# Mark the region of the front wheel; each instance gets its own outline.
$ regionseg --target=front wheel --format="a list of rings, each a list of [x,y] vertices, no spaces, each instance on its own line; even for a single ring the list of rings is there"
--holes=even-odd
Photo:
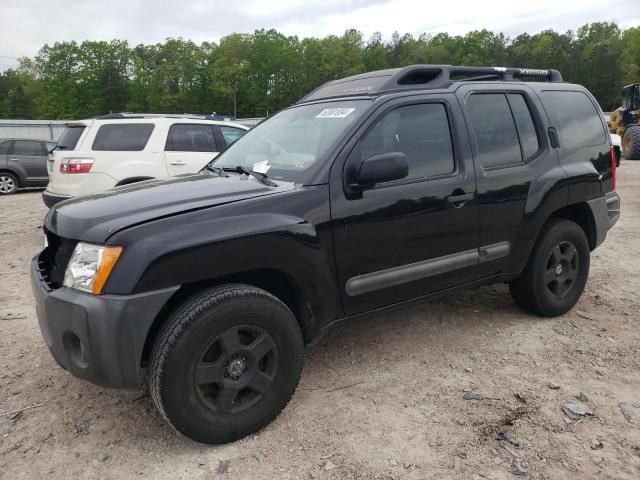
[[[211,444],[230,442],[255,432],[271,422],[288,403],[298,383],[303,363],[303,341],[298,323],[288,307],[268,292],[248,285],[232,284],[207,289],[188,299],[176,309],[162,329],[152,351],[150,367],[149,386],[154,403],[162,415],[176,430],[195,441]]]
[[[544,227],[530,257],[527,265],[521,276],[510,284],[510,292],[516,304],[528,312],[547,317],[562,315],[571,309],[578,301],[585,287],[589,271],[590,261],[590,250],[586,236],[581,227],[572,221],[561,219],[552,219]]]

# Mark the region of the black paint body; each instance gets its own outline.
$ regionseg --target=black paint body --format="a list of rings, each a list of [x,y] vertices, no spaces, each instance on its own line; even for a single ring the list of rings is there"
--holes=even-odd
[[[454,82],[447,89],[411,90],[374,96],[370,107],[330,151],[330,159],[317,168],[312,179],[304,184],[279,182],[277,187],[266,186],[253,179],[232,175],[226,178],[205,174],[162,181],[150,181],[60,203],[49,212],[45,224],[51,244],[67,238],[67,253],[77,241],[124,246],[124,251],[106,285],[105,294],[124,296],[250,277],[252,272],[286,282],[296,293],[297,312],[308,342],[336,322],[462,287],[516,278],[525,266],[540,230],[552,214],[572,205],[586,205],[589,200],[602,199],[612,190],[609,142],[597,147],[568,150],[552,147],[547,133],[550,123],[538,95],[543,89],[585,91],[581,86],[566,84],[507,82]],[[453,174],[439,178],[378,186],[360,193],[349,190],[348,173],[351,163],[359,161],[359,140],[383,113],[397,106],[436,101],[445,104],[452,134],[456,167]],[[464,99],[472,92],[508,92],[523,93],[529,101],[542,144],[539,154],[528,163],[487,171],[474,160],[476,153]],[[432,273],[411,281],[350,295],[345,287],[352,278],[413,264]],[[469,252],[470,263],[449,269],[447,262],[461,252]],[[606,232],[587,232],[594,249]],[[482,247],[492,248],[501,254],[484,258]],[[453,204],[449,197],[468,194],[469,200]],[[130,386],[131,382],[99,381],[112,386]],[[145,324],[145,332],[135,334],[146,339],[153,328]],[[598,219],[586,220],[597,229]]]

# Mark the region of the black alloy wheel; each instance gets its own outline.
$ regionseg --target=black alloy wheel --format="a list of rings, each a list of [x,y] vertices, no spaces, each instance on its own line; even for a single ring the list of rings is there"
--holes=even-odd
[[[253,326],[235,326],[226,330],[220,335],[205,349],[195,370],[195,382],[200,399],[215,412],[226,414],[240,412],[249,408],[261,399],[271,389],[278,365],[278,356],[277,347],[272,337],[261,328]]]
[[[579,267],[579,256],[576,248],[570,241],[562,241],[553,248],[550,253],[547,262],[544,279],[547,287],[552,294],[558,298],[564,298],[574,286],[578,275]]]

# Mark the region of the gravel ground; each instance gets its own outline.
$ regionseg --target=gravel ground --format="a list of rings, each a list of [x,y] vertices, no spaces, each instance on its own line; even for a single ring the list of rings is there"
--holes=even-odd
[[[149,398],[140,393],[102,389],[72,377],[54,363],[39,333],[28,278],[29,260],[42,246],[41,222],[46,210],[37,190],[0,198],[0,413],[43,403],[13,418],[0,416],[0,477],[5,479],[132,478],[176,479],[249,478],[351,478],[358,479],[479,478],[510,479],[520,469],[529,478],[640,478],[640,208],[640,162],[625,161],[619,171],[619,188],[623,201],[623,215],[603,246],[594,252],[588,287],[574,311],[557,319],[540,319],[516,309],[504,285],[486,287],[337,328],[307,352],[301,382],[295,397],[278,419],[258,434],[229,445],[213,447],[197,444],[179,435],[161,421]],[[570,421],[561,409],[566,402],[578,402],[576,395],[595,415]]]

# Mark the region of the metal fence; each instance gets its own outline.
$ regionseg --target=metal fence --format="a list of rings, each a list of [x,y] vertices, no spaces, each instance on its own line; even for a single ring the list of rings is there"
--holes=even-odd
[[[57,141],[64,129],[65,124],[68,120],[0,120],[0,139],[5,138],[16,138],[46,140],[50,140]],[[242,119],[233,120],[233,122],[241,124],[251,128],[261,121],[263,118],[246,118]]]
[[[64,129],[65,121],[49,120],[0,120],[0,138],[23,138],[28,139],[51,140],[57,141],[59,137]]]

